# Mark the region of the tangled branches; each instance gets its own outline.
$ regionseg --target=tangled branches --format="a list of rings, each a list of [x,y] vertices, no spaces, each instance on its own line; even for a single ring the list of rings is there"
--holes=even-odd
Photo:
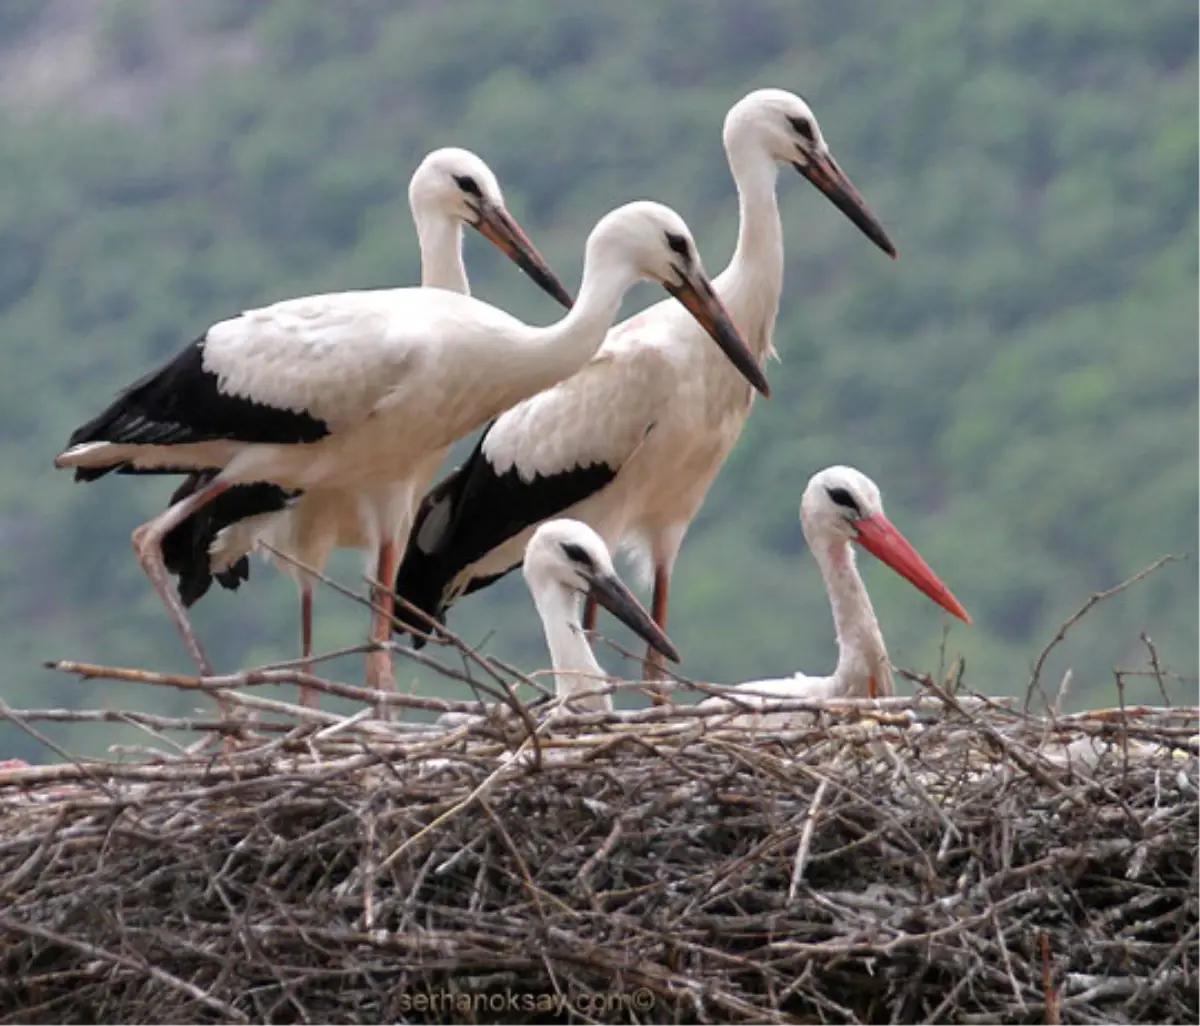
[[[217,755],[182,754],[134,764],[86,763],[0,770],[0,1022],[700,1021],[705,1022],[1191,1022],[1197,997],[1197,709],[1116,709],[1042,721],[983,701],[947,696],[833,704],[793,730],[765,735],[679,709],[566,717],[538,726],[537,744],[517,715],[437,731],[367,718],[267,724],[266,738]]]

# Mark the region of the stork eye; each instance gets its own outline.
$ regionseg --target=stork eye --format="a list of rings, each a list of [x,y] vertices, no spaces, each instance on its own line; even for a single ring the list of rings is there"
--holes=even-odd
[[[690,250],[688,240],[681,235],[675,233],[667,232],[666,237],[667,244],[670,249],[685,260],[689,260]]]
[[[561,548],[564,554],[569,560],[590,570],[595,570],[595,563],[591,556],[583,547],[573,543],[561,543]]]
[[[810,121],[803,117],[790,117],[789,120],[794,130],[804,139],[809,143],[815,143],[815,133],[812,125]]]
[[[482,198],[482,193],[478,184],[474,178],[468,175],[453,175],[454,179],[456,183],[463,192],[477,198]]]
[[[850,510],[857,516],[861,516],[861,510],[853,495],[846,489],[842,487],[826,488],[829,498],[836,504]]]

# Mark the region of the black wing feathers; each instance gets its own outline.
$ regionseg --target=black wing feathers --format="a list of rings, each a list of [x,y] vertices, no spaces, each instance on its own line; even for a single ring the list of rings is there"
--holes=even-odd
[[[396,578],[395,592],[428,614],[443,622],[447,604],[445,591],[461,571],[525,529],[551,518],[610,484],[619,469],[601,463],[524,481],[515,468],[498,475],[482,452],[486,429],[468,460],[427,494],[416,515],[409,543]],[[501,573],[469,582],[464,595],[480,590],[520,565],[519,561]],[[446,526],[439,531],[422,531],[430,515],[446,516]]]
[[[203,368],[203,338],[191,344],[165,365],[133,383],[100,415],[77,429],[70,437],[69,446],[96,441],[149,445],[170,445],[225,440],[273,444],[314,443],[329,433],[325,422],[306,413],[268,405],[221,391],[218,376]],[[116,468],[77,468],[75,480],[93,480]]]
[[[266,483],[237,486],[221,494],[164,536],[162,550],[167,571],[179,578],[177,589],[183,604],[190,607],[208,592],[214,577],[221,586],[234,591],[249,577],[249,560],[244,556],[227,569],[214,574],[210,568],[209,550],[217,534],[224,528],[248,517],[283,509],[296,494]],[[190,474],[170,498],[171,506],[209,484],[218,471],[203,471]]]

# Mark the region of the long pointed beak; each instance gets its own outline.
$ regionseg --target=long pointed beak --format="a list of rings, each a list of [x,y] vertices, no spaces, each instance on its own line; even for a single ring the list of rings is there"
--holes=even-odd
[[[971,619],[965,609],[935,574],[915,549],[881,512],[857,522],[856,542],[923,592],[937,604],[966,623],[971,624]]]
[[[716,343],[741,375],[764,397],[770,397],[769,383],[748,347],[733,324],[731,319],[707,278],[702,275],[696,280],[681,273],[681,281],[675,284],[664,284],[664,288],[685,307]]]
[[[568,309],[573,305],[573,298],[549,267],[547,263],[511,215],[502,208],[484,202],[473,226],[506,255],[540,287]]]
[[[637,634],[646,642],[672,662],[680,662],[680,656],[676,648],[635,597],[617,576],[607,575],[593,575],[589,580],[590,595],[602,606]]]
[[[796,169],[813,184],[877,246],[895,260],[899,256],[885,229],[868,207],[865,201],[848,177],[840,168],[830,153],[813,152],[806,155],[808,163],[794,162]]]

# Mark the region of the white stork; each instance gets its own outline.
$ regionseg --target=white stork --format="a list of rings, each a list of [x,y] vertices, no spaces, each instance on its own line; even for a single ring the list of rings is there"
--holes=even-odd
[[[582,598],[593,598],[666,658],[678,663],[678,651],[618,576],[607,547],[597,533],[584,523],[564,518],[545,522],[533,532],[523,560],[523,574],[540,616],[555,678],[556,698],[582,712],[612,712],[612,698],[606,694],[591,694],[608,676],[596,659],[580,618]],[[436,720],[441,726],[452,727],[481,719],[477,714],[445,713]]]
[[[438,289],[416,288],[350,292],[284,301],[216,324],[164,366],[133,384],[98,417],[77,429],[54,465],[76,470],[76,480],[90,480],[112,470],[220,470],[210,482],[133,532],[134,551],[203,673],[212,672],[165,569],[161,547],[164,534],[236,484],[264,482],[297,492],[324,487],[358,494],[364,529],[378,555],[376,581],[390,582],[395,575],[398,542],[407,535],[413,478],[429,458],[504,410],[575,372],[596,352],[618,311],[623,296],[640,278],[658,282],[684,302],[756,388],[767,393],[767,382],[715,294],[683,218],[665,206],[644,201],[625,205],[602,218],[588,238],[578,301],[565,317],[549,327],[532,327],[479,300]],[[382,645],[368,661],[368,684],[394,689],[389,648],[391,593],[384,583],[372,620],[371,640]]]
[[[300,591],[303,670],[311,673],[313,576],[297,568],[296,562],[321,572],[336,547],[362,548],[368,545],[356,493],[335,489],[315,489],[296,496],[272,484],[236,485],[167,533],[162,543],[166,570],[177,576],[180,599],[189,608],[209,590],[214,576],[223,587],[234,590],[249,576],[249,555],[260,541],[293,560],[271,558],[295,580]],[[431,151],[416,169],[409,184],[409,200],[421,254],[421,286],[471,294],[462,253],[464,224],[475,228],[513,260],[540,286],[568,308],[573,300],[507,211],[497,178],[484,161],[475,154],[457,147]],[[413,476],[413,495],[423,495],[447,450],[439,450]],[[171,505],[193,494],[215,476],[215,470],[191,474],[169,500]],[[301,704],[316,705],[317,692],[301,689]]]
[[[597,533],[581,521],[558,519],[540,524],[527,545],[522,571],[541,619],[555,677],[557,698],[567,701],[584,692],[595,690],[605,676],[589,643],[580,618],[581,599],[586,596],[604,607],[667,659],[677,663],[680,657],[674,646],[616,574],[608,548]],[[602,712],[613,710],[609,695],[587,695],[571,702],[581,711]]]
[[[889,658],[873,607],[856,565],[853,545],[859,545],[902,576],[951,614],[970,624],[968,613],[907,540],[884,515],[879,488],[870,478],[854,468],[834,465],[811,477],[799,505],[803,535],[819,566],[832,607],[839,653],[833,676],[813,677],[799,673],[787,678],[749,681],[739,685],[738,704],[757,705],[782,698],[805,699],[891,696],[895,691]],[[785,726],[796,714],[783,713],[766,715],[750,714],[741,722],[767,728]],[[721,711],[737,707],[725,698],[712,698],[699,705]]]
[[[737,439],[751,409],[752,393],[707,347],[676,305],[660,303],[614,328],[596,357],[577,375],[509,411],[491,426],[468,461],[426,496],[395,584],[398,594],[438,619],[459,596],[481,589],[519,564],[532,527],[546,519],[563,514],[590,524],[612,549],[630,548],[653,568],[653,616],[661,628],[666,626],[669,578],[686,530]],[[881,249],[895,257],[891,241],[833,157],[809,106],[791,92],[769,89],[752,92],[732,107],[724,121],[724,143],[739,197],[739,239],[730,263],[713,284],[760,365],[772,351],[772,336],[782,285],[783,261],[782,231],[775,190],[777,165],[790,164],[811,181]],[[645,678],[658,676],[657,657],[648,653]],[[584,625],[595,625],[591,607]]]

